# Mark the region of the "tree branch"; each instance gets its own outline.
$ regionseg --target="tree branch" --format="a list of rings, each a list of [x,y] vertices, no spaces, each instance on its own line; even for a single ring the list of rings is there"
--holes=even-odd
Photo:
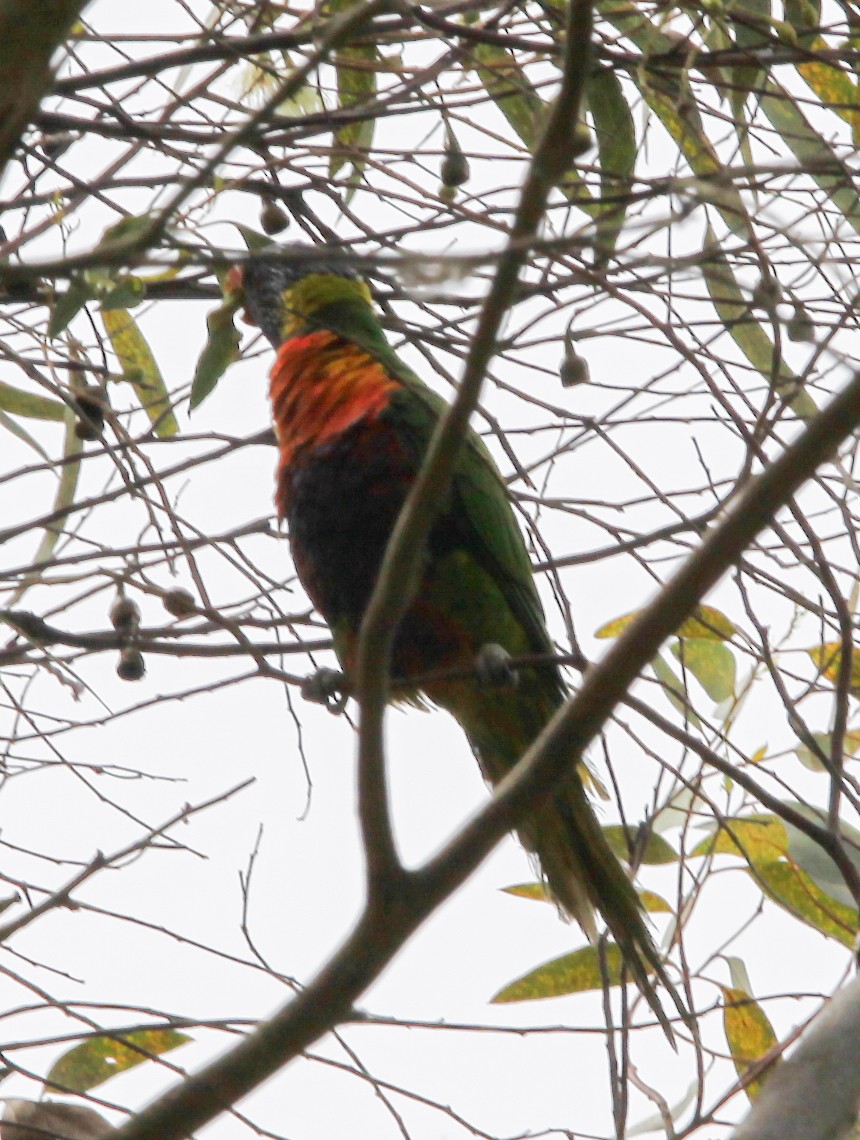
[[[39,0],[38,4],[29,0],[0,0],[0,177],[50,83],[50,64],[56,50],[65,40],[88,0]]]
[[[570,0],[566,44],[561,87],[527,173],[508,241],[499,259],[492,285],[481,311],[456,398],[433,435],[424,464],[394,528],[362,626],[357,653],[355,688],[361,712],[358,767],[360,820],[368,864],[369,892],[398,866],[388,814],[383,735],[384,711],[388,700],[391,651],[397,628],[419,585],[425,540],[448,486],[470,418],[476,407],[487,366],[495,353],[499,328],[515,297],[519,275],[543,219],[550,191],[570,165],[572,136],[578,117],[591,51],[591,8],[589,0]]]
[[[426,917],[468,877],[497,842],[552,792],[553,782],[589,744],[643,667],[781,507],[860,424],[860,373],[761,476],[751,483],[721,524],[715,527],[655,600],[621,636],[602,660],[587,670],[580,692],[559,712],[482,811],[432,860],[405,880],[402,890],[389,894],[384,908],[372,898],[351,936],[307,988],[236,1047],[163,1096],[118,1132],[116,1140],[182,1140],[256,1087],[351,1012],[354,1003]]]
[[[860,979],[855,979],[839,991],[802,1040],[794,1054],[778,1067],[772,1069],[751,1111],[735,1132],[733,1140],[836,1140],[849,1134],[856,1124],[860,1099],[860,1068],[856,1062],[860,1051]]]

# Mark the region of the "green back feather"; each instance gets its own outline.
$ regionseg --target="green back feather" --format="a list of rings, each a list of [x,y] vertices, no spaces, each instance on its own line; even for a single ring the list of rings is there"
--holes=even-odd
[[[543,610],[533,579],[531,563],[503,481],[487,448],[473,430],[468,428],[456,467],[448,506],[462,530],[466,547],[502,589],[511,611],[522,628],[531,653],[551,653],[552,649],[546,630]],[[353,295],[325,305],[306,316],[306,328],[328,328],[360,345],[404,386],[391,399],[391,415],[399,429],[402,442],[412,450],[418,462],[424,456],[434,429],[449,405],[406,366],[390,346],[368,297]],[[561,684],[557,672],[549,669],[540,670],[550,683],[547,687],[560,692]]]

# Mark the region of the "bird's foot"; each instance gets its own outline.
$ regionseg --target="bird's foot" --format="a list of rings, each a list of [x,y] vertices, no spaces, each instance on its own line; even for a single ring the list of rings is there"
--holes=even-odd
[[[494,643],[487,643],[481,647],[475,659],[475,668],[479,683],[487,687],[506,688],[516,687],[518,681],[518,673],[511,663],[511,655],[501,645]]]
[[[334,715],[339,715],[344,711],[349,697],[345,674],[339,670],[323,667],[318,670],[303,681],[301,688],[302,697],[312,703],[322,704]]]

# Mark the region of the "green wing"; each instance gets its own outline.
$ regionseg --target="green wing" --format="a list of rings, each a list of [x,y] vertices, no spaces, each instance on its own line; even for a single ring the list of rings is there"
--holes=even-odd
[[[449,499],[443,508],[462,540],[462,544],[498,585],[534,652],[541,653],[553,651],[545,626],[543,609],[534,583],[531,562],[504,483],[490,454],[478,436],[470,429],[466,436],[454,474]],[[392,413],[396,415],[403,440],[410,443],[418,463],[423,458],[434,428],[447,409],[447,404],[398,361],[396,376],[404,382],[403,392],[392,399]]]
[[[552,652],[542,606],[535,586],[530,560],[503,481],[491,455],[475,432],[469,429],[455,471],[449,502],[445,506],[454,527],[460,531],[463,545],[500,587],[517,622],[521,625],[534,652]],[[372,307],[361,304],[341,302],[327,306],[315,315],[318,322],[361,345],[404,386],[392,399],[392,410],[405,445],[413,450],[417,466],[424,457],[433,430],[449,406],[403,363],[391,347]],[[556,684],[562,685],[556,673]]]

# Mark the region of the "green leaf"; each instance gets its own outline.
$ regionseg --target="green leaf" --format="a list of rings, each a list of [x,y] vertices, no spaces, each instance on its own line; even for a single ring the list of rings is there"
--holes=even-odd
[[[127,308],[133,308],[142,303],[146,297],[146,285],[141,278],[132,274],[117,274],[106,289],[98,294],[102,312],[112,309]]]
[[[11,434],[21,440],[24,444],[32,449],[48,464],[52,462],[51,457],[48,453],[33,437],[26,429],[4,411],[0,410],[0,425]]]
[[[241,304],[236,295],[228,294],[220,306],[207,315],[208,339],[197,364],[192,384],[189,409],[194,410],[208,397],[227,368],[238,358],[241,338],[233,319]]]
[[[475,46],[471,53],[475,69],[489,96],[529,151],[533,151],[540,137],[547,115],[547,106],[527,80],[513,53],[501,45],[481,43]]]
[[[811,878],[796,865],[785,861],[768,863],[759,862],[748,872],[761,887],[766,895],[788,912],[825,935],[836,940],[849,947],[854,947],[858,923],[858,913],[855,907],[847,906],[835,900],[818,888]]]
[[[96,250],[103,249],[107,251],[116,246],[123,246],[127,244],[139,246],[142,241],[144,246],[152,228],[154,219],[152,215],[145,215],[124,217],[114,224],[106,228]]]
[[[595,247],[599,264],[604,264],[612,254],[624,222],[632,186],[637,150],[634,122],[621,84],[614,71],[608,67],[591,70],[586,89],[597,141],[600,170],[601,194],[596,213],[597,221]]]
[[[758,94],[761,108],[800,163],[802,167],[827,194],[856,232],[860,233],[860,197],[854,189],[854,177],[830,144],[813,128],[795,100],[788,91],[769,77]]]
[[[790,859],[801,868],[825,894],[849,907],[855,906],[853,897],[838,867],[827,852],[813,839],[792,824],[786,823],[785,827],[788,837],[788,852]],[[839,830],[847,856],[860,873],[860,832],[841,820]],[[789,800],[784,802],[795,811],[822,827],[827,825],[826,813],[804,804]]]
[[[150,348],[134,319],[128,311],[123,309],[112,309],[102,313],[102,319],[121,368],[124,379],[132,384],[144,409],[155,427],[157,435],[162,438],[170,437],[178,433],[178,425],[170,406],[170,399],[161,374]]]
[[[543,101],[531,85],[512,51],[498,44],[478,44],[472,49],[471,56],[474,68],[488,95],[529,151],[533,152],[542,134],[549,111],[549,105]],[[597,217],[601,211],[600,204],[592,200],[591,191],[575,167],[571,164],[557,188],[572,202],[592,217]]]
[[[65,417],[66,405],[56,400],[38,394],[25,392],[4,382],[0,381],[0,410],[11,414],[28,418],[58,422],[62,422]]]
[[[767,1016],[757,1001],[743,989],[732,987],[721,987],[724,999],[723,1020],[726,1039],[738,1076],[742,1079],[753,1064],[770,1051],[777,1043],[777,1037]],[[744,1086],[747,1095],[751,1101],[760,1093],[766,1075],[748,1081]]]
[[[589,945],[543,964],[503,988],[492,998],[492,1002],[498,1004],[557,997],[573,993],[602,989],[603,983],[597,947]],[[605,947],[605,958],[609,985],[620,984],[623,960],[621,952],[617,945],[608,942]]]
[[[827,767],[822,762],[817,753],[805,744],[799,744],[794,750],[801,763],[811,771],[827,771]],[[843,755],[856,756],[860,749],[860,731],[855,730],[846,732],[843,739]],[[832,750],[833,742],[832,734],[826,733],[814,733],[812,734],[825,756],[829,756]]]
[[[598,0],[597,11],[636,45],[643,57],[642,65],[631,77],[639,88],[645,101],[674,141],[693,172],[703,180],[697,187],[699,197],[714,204],[731,230],[745,237],[750,233],[750,222],[743,200],[732,182],[722,177],[724,168],[707,136],[694,100],[679,77],[683,72],[673,73],[664,67],[650,69],[649,57],[676,53],[679,45],[646,16],[639,7],[626,0]]]
[[[803,389],[801,379],[780,359],[777,363],[775,346],[763,327],[752,317],[749,303],[745,300],[728,260],[721,251],[712,230],[708,227],[706,237],[705,254],[702,264],[704,280],[711,300],[717,313],[731,336],[749,361],[765,378],[800,418],[810,418],[816,414],[817,406]]]
[[[337,78],[338,105],[341,110],[360,109],[370,104],[375,98],[377,90],[377,70],[379,63],[379,54],[375,43],[345,45],[338,49],[333,57]],[[334,133],[334,147],[329,164],[329,177],[333,179],[348,161],[353,165],[353,178],[357,181],[366,165],[367,155],[371,148],[375,129],[375,118],[369,117],[337,128]],[[331,0],[330,8],[333,14],[345,11],[353,5],[354,0]]]
[[[610,847],[619,859],[629,863],[629,853],[632,847],[638,852],[637,842],[639,833],[638,827],[614,824],[602,826],[602,830]],[[672,863],[678,861],[679,855],[672,846],[656,832],[652,831],[648,833],[645,845],[640,857],[640,863],[655,865]]]
[[[701,726],[701,721],[691,706],[683,680],[676,674],[662,655],[658,654],[650,663],[652,669],[663,689],[664,694],[670,702],[686,719],[691,725]]]
[[[753,51],[767,46],[772,42],[771,17],[771,0],[734,0],[727,13],[733,26],[735,42],[739,48],[749,50],[751,59]],[[735,94],[732,103],[736,114],[740,103],[750,93],[757,93],[766,73],[762,67],[753,63],[736,65],[730,68],[731,86]],[[732,18],[736,12],[739,18]]]
[[[54,338],[63,332],[74,317],[87,302],[95,297],[96,291],[83,276],[76,276],[71,278],[69,285],[65,292],[54,298],[52,309],[47,328],[47,337]]]
[[[733,653],[723,642],[704,639],[684,638],[671,647],[674,654],[693,675],[712,699],[719,704],[735,694],[736,660]]]
[[[265,250],[271,250],[277,247],[277,243],[269,237],[254,230],[240,223],[234,223],[241,235],[249,252],[253,253]]]
[[[67,517],[64,512],[73,502],[77,487],[80,469],[80,458],[70,459],[71,456],[79,455],[81,445],[75,433],[76,416],[70,407],[64,410],[65,432],[63,455],[64,462],[59,468],[59,480],[51,512],[61,512],[61,521],[46,527],[38,548],[32,560],[35,568],[25,575],[21,580],[7,605],[14,606],[32,585],[41,580],[43,567],[49,562],[58,541],[63,532],[63,520]]]
[[[46,1087],[57,1086],[69,1091],[84,1092],[96,1087],[115,1075],[134,1067],[148,1059],[148,1055],[159,1056],[192,1040],[188,1035],[172,1029],[151,1029],[134,1031],[114,1036],[94,1036],[65,1053],[52,1067],[45,1080]]]

